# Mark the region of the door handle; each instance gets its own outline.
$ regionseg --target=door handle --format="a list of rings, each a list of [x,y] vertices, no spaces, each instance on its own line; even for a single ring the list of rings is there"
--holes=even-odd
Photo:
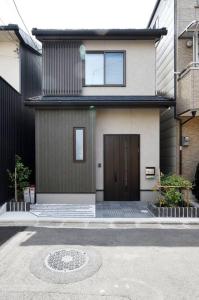
[[[114,181],[117,182],[117,174],[118,173],[114,172]]]

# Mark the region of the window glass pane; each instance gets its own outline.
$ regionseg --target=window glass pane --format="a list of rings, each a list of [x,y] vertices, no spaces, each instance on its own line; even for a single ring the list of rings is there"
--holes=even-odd
[[[104,83],[104,58],[103,54],[86,54],[85,59],[85,84],[88,85],[103,85]]]
[[[105,72],[106,84],[123,84],[123,53],[105,53]]]
[[[84,160],[84,129],[75,129],[75,143],[76,147],[75,152],[75,159],[78,160]]]

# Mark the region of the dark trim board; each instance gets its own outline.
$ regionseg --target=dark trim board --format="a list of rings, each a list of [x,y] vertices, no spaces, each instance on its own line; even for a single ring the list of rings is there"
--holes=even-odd
[[[162,0],[156,0],[156,2],[153,10],[148,23],[147,28],[149,28],[153,19],[154,16],[159,5],[161,1]]]
[[[21,43],[30,50],[34,52],[36,54],[41,56],[42,55],[41,50],[39,47],[38,43],[31,38],[31,36],[30,36],[20,28],[19,27],[17,24],[10,24],[6,25],[1,25],[0,27],[0,31],[5,31],[9,32],[10,31],[14,31],[15,34]]]
[[[76,30],[68,29],[64,30],[50,29],[42,29],[32,28],[32,34],[36,36],[37,39],[41,41],[54,40],[78,40],[76,39],[83,40],[139,40],[153,40],[158,41],[162,36],[167,34],[167,28],[155,29],[148,29],[150,28],[142,29],[74,29]]]
[[[113,201],[108,198],[107,194],[108,194],[106,189],[111,187],[109,186],[111,183],[110,177],[108,180],[106,161],[106,157],[107,153],[105,147],[105,139],[108,137],[133,137],[137,138],[137,142],[135,138],[135,145],[131,144],[133,140],[127,142],[129,142],[128,146],[133,145],[135,146],[134,149],[135,152],[133,153],[129,150],[129,153],[127,150],[127,159],[131,159],[131,164],[133,160],[133,158],[132,154],[138,154],[137,155],[138,159],[137,164],[137,175],[130,173],[130,180],[129,177],[129,169],[125,170],[128,174],[127,176],[128,180],[127,186],[129,186],[133,187],[133,182],[132,181],[134,176],[136,176],[137,182],[137,186],[134,187],[135,189],[134,191],[130,189],[130,191],[128,188],[128,193],[127,198],[131,197],[133,196],[130,201],[140,201],[140,135],[138,134],[104,134],[103,137],[103,141],[104,173],[104,201]],[[119,184],[120,184],[119,191],[121,193],[121,197],[120,201],[123,201],[122,197],[125,196],[126,191],[120,188],[122,188],[123,184],[123,176],[121,176],[122,172],[120,166],[119,168],[119,176],[117,173],[116,177],[119,177]],[[121,141],[119,141],[119,151],[116,151],[117,155],[118,155],[118,160],[120,160],[120,156],[123,150],[123,145],[121,148]],[[110,169],[110,164],[108,167],[109,171]],[[118,180],[114,179],[116,183]],[[107,181],[109,187],[107,187]],[[136,146],[136,142],[137,144],[137,149]],[[121,153],[118,154],[121,150]],[[133,195],[136,193],[136,196]],[[123,172],[125,172],[124,169]],[[131,150],[133,149],[132,147]],[[118,169],[117,172],[118,174]],[[128,201],[130,200],[125,200]]]
[[[110,96],[106,95],[102,96],[57,96],[50,95],[52,96],[44,96],[32,97],[25,101],[25,105],[35,107],[80,107],[91,106],[108,107],[106,106],[115,107],[131,107],[129,106],[136,107],[166,107],[175,106],[176,102],[173,99],[161,96],[154,95],[154,96],[147,95],[145,96],[138,95],[138,96],[134,95],[124,96],[125,95],[117,96]]]

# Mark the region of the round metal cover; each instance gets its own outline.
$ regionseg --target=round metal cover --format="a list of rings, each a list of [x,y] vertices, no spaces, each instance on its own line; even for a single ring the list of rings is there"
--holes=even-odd
[[[30,270],[36,277],[45,281],[54,283],[65,284],[80,281],[85,279],[91,276],[98,271],[102,263],[101,259],[101,255],[94,249],[90,247],[88,248],[74,245],[74,247],[68,246],[63,246],[59,248],[57,246],[53,246],[43,249],[35,254],[32,258],[30,264]]]
[[[83,251],[75,249],[61,249],[52,252],[48,254],[45,260],[45,263],[46,267],[53,271],[58,272],[71,272],[75,270],[77,270],[85,266],[88,261],[88,257],[86,253]]]

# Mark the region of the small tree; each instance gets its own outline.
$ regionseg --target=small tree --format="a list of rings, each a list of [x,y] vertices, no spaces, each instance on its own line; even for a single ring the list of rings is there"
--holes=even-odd
[[[10,188],[15,191],[15,200],[16,202],[19,198],[20,200],[23,198],[23,194],[24,188],[28,187],[29,185],[29,179],[31,174],[31,170],[28,167],[24,166],[24,162],[23,164],[22,159],[20,156],[16,155],[15,158],[15,170],[16,171],[12,172],[9,170],[7,170],[10,182]]]

